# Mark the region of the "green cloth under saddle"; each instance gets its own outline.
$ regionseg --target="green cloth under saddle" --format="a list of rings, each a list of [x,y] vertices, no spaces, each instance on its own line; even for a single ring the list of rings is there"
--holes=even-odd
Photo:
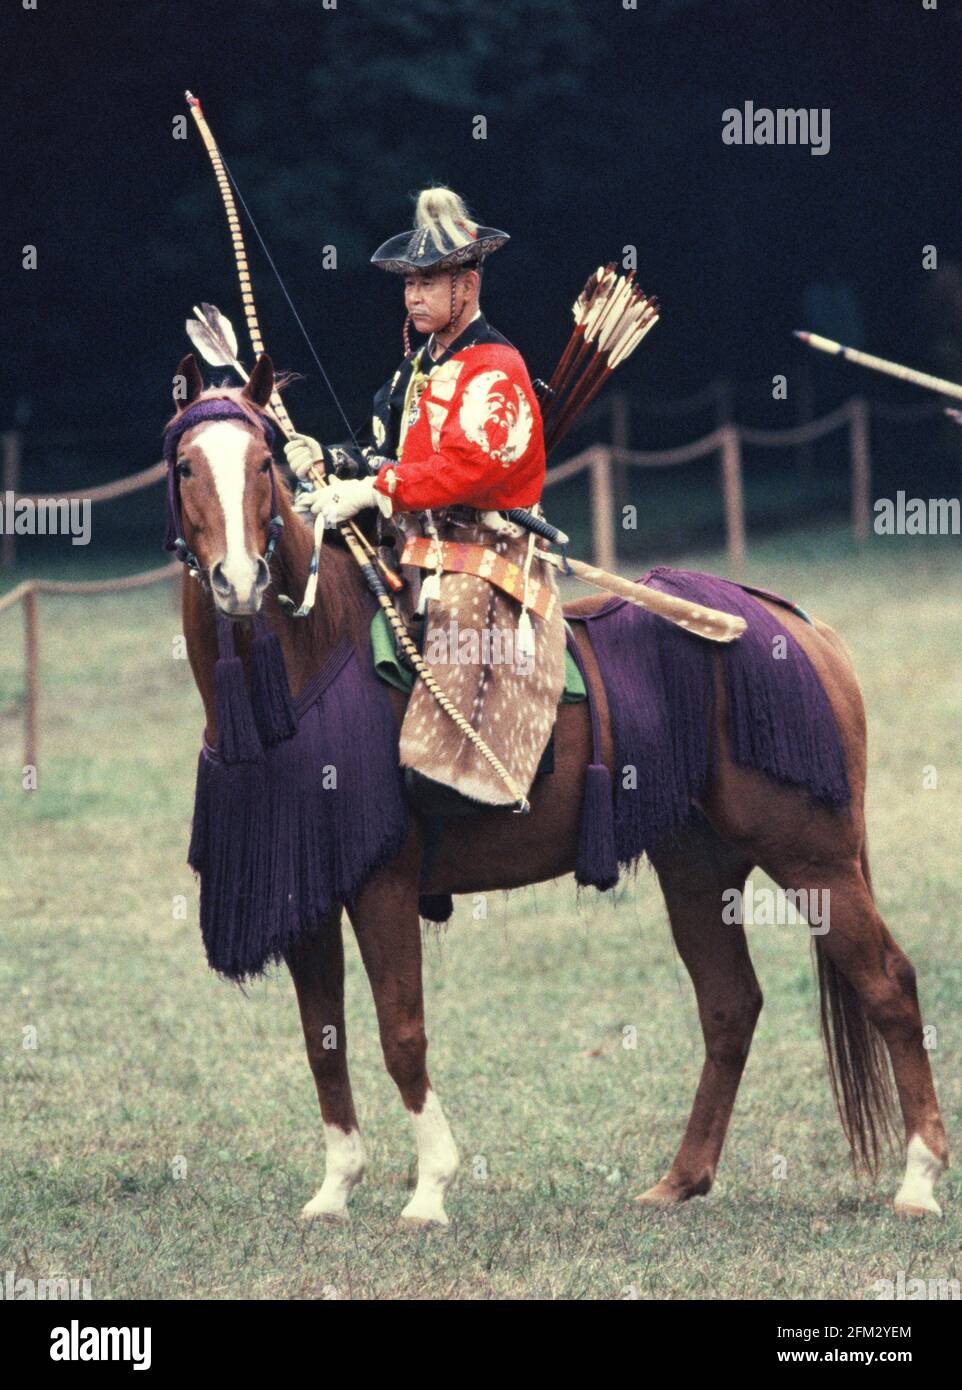
[[[378,609],[371,623],[371,645],[375,671],[384,682],[407,694],[412,688],[415,677],[399,660],[391,627],[383,610]],[[586,691],[583,679],[570,653],[566,647],[565,658],[565,677],[561,703],[574,703],[586,700]]]

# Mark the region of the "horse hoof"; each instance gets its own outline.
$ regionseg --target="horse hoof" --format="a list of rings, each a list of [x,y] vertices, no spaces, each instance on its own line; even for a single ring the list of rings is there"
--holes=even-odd
[[[398,1229],[409,1231],[446,1230],[449,1226],[449,1218],[443,1213],[439,1216],[428,1216],[402,1213],[398,1219]]]
[[[893,1203],[895,1214],[902,1218],[909,1219],[920,1218],[934,1215],[941,1216],[943,1211],[933,1197],[925,1205],[897,1201]]]
[[[682,1189],[664,1177],[655,1185],[635,1198],[637,1204],[659,1208],[668,1208],[683,1203],[691,1197],[697,1195],[703,1195],[709,1189],[705,1186],[702,1191]]]
[[[302,1209],[300,1215],[302,1222],[317,1222],[331,1226],[341,1226],[347,1224],[349,1220],[349,1215],[347,1209],[329,1209],[319,1206],[315,1206],[313,1202],[308,1202]]]
[[[684,1199],[678,1194],[666,1188],[663,1183],[659,1183],[635,1198],[637,1204],[659,1208],[668,1208],[678,1204]]]
[[[634,1199],[643,1207],[677,1207],[678,1203],[685,1200],[684,1195],[664,1177],[661,1181]]]

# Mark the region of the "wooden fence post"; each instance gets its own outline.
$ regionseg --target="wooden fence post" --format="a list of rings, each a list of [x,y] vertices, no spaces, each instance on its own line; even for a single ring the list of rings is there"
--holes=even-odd
[[[12,512],[8,515],[7,506],[10,492],[16,494],[20,487],[22,447],[22,436],[18,430],[4,432],[2,439],[2,476],[4,528],[0,548],[0,568],[7,570],[13,569],[16,562],[16,540],[13,528],[14,518]]]
[[[868,404],[864,398],[856,397],[850,401],[851,505],[853,529],[856,543],[861,544],[868,540],[870,532],[871,498],[871,465]]]
[[[591,512],[594,562],[596,566],[612,571],[616,569],[615,525],[610,451],[600,446],[592,451],[593,456],[590,470],[591,486]]]
[[[729,568],[732,578],[738,578],[742,575],[745,556],[745,528],[740,439],[737,427],[728,423],[722,430],[721,469],[725,516],[726,542]]]
[[[24,766],[37,769],[39,694],[39,642],[38,619],[39,600],[36,589],[32,585],[27,587],[23,595],[26,688],[25,697],[24,740]]]

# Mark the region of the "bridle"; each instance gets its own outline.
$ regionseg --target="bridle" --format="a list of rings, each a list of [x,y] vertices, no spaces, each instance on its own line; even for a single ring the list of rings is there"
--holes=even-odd
[[[226,398],[215,398],[196,402],[185,408],[171,423],[164,435],[163,454],[167,469],[167,530],[164,547],[187,566],[189,574],[206,588],[210,588],[209,575],[184,540],[177,470],[177,455],[180,439],[186,431],[201,423],[218,420],[240,420],[248,424],[255,423],[241,406]],[[276,475],[272,461],[271,473],[271,520],[263,559],[269,568],[284,522],[278,511]],[[267,447],[273,451],[275,431],[267,416],[258,416],[256,423],[262,430]]]

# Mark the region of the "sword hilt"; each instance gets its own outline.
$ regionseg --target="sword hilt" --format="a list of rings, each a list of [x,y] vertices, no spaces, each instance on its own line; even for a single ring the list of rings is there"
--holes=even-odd
[[[507,519],[553,544],[563,547],[569,543],[569,538],[566,533],[555,527],[542,518],[523,508],[513,508],[506,510],[503,514]]]

